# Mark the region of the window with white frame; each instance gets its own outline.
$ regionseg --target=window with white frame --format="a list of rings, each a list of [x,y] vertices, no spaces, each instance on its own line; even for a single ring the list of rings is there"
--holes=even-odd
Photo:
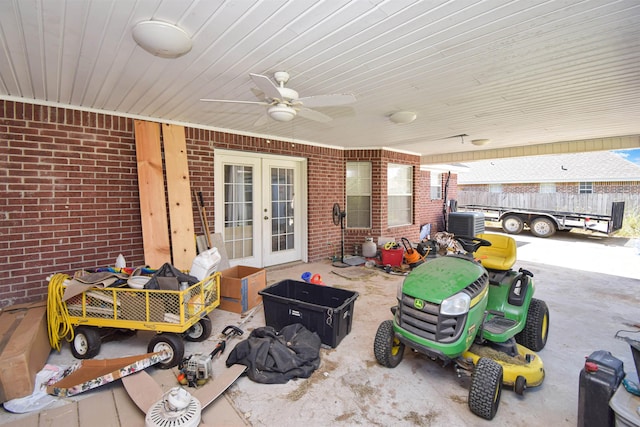
[[[392,164],[388,164],[387,170],[388,218],[388,226],[394,226],[407,225],[412,223],[413,185],[413,169],[411,165]]]
[[[440,173],[430,172],[430,196],[431,200],[438,200],[442,199],[442,174]]]
[[[490,184],[489,187],[489,192],[492,193],[502,193],[502,185],[500,184]]]
[[[371,166],[371,162],[347,162],[346,167],[346,228],[371,228],[371,195],[372,189]]]
[[[591,182],[580,182],[579,185],[579,194],[589,194],[593,193],[593,183]]]
[[[556,193],[556,184],[554,183],[540,183],[539,186],[539,192],[542,194],[551,194]]]

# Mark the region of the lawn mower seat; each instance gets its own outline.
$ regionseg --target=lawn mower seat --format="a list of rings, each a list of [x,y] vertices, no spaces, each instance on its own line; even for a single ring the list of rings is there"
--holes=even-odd
[[[476,237],[490,241],[493,245],[489,246],[481,246],[475,253],[475,258],[479,260],[484,267],[488,269],[505,271],[512,268],[516,261],[517,246],[515,241],[512,237],[496,234],[486,234],[480,233]]]

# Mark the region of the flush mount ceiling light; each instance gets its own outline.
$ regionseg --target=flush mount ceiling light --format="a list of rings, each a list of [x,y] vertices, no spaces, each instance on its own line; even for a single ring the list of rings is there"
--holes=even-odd
[[[277,121],[282,122],[287,122],[292,120],[296,115],[296,110],[288,105],[280,103],[272,106],[268,109],[268,113],[271,118]]]
[[[490,141],[490,139],[474,139],[470,142],[474,145],[478,146],[482,146],[488,144]]]
[[[391,121],[396,124],[407,124],[413,122],[416,118],[417,116],[415,112],[405,111],[400,111],[394,113],[389,116],[390,121]]]
[[[192,41],[186,32],[175,25],[160,21],[149,20],[140,22],[134,26],[132,33],[133,37],[137,44],[150,53],[156,56],[164,58],[176,58],[185,54],[191,50],[192,46]]]

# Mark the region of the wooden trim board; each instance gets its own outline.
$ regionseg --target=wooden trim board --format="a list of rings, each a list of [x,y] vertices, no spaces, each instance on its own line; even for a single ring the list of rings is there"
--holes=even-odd
[[[196,256],[196,248],[193,213],[185,134],[183,126],[167,124],[162,124],[162,130],[164,146],[167,187],[169,210],[173,264],[176,268],[189,271]]]
[[[134,120],[140,206],[145,263],[151,268],[157,269],[167,262],[171,262],[171,258],[166,207],[160,136],[160,127],[158,123],[138,120]]]

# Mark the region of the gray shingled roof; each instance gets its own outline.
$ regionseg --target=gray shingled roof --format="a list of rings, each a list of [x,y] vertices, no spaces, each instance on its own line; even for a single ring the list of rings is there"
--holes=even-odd
[[[465,163],[469,167],[469,171],[460,173],[457,181],[459,185],[472,184],[518,183],[561,182],[607,182],[640,181],[640,166],[627,160],[614,152],[602,151],[567,154],[497,159]]]

